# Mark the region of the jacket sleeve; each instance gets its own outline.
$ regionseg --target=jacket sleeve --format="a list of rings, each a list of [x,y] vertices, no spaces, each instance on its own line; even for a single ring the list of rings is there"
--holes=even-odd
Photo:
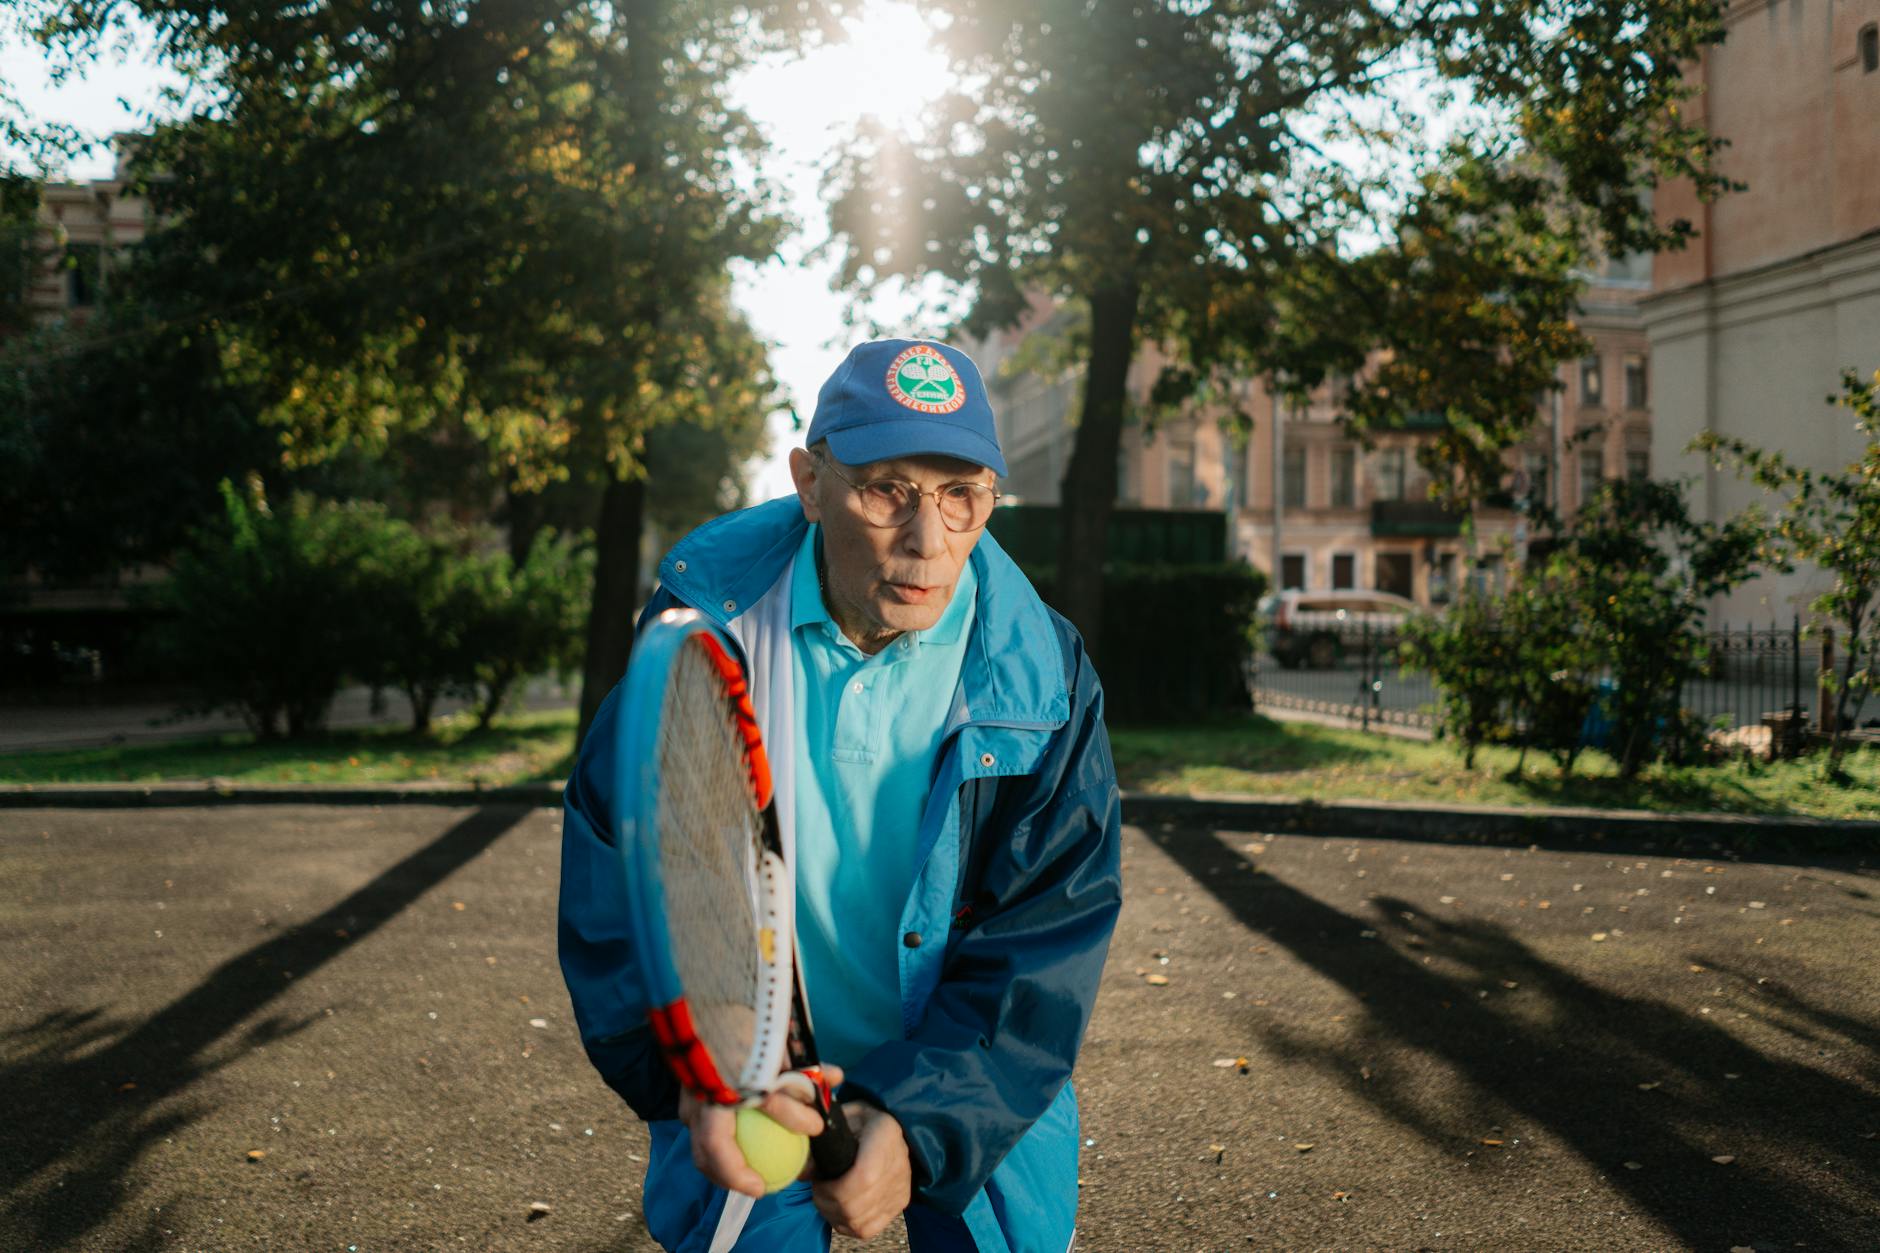
[[[564,792],[558,944],[560,962],[584,1048],[604,1081],[645,1121],[677,1117],[678,1087],[659,1052],[648,1023],[628,932],[625,894],[614,846],[616,792],[612,764],[616,736],[614,722],[620,691],[617,686],[601,705],[581,747]],[[663,591],[646,608],[650,614],[674,603]]]
[[[1075,666],[1073,715],[1035,775],[1005,781],[964,868],[967,910],[952,936],[941,979],[911,1037],[876,1048],[852,1068],[843,1087],[895,1115],[908,1139],[920,1199],[948,1213],[961,1214],[1002,1159],[1050,1105],[1068,1079],[1097,995],[1099,978],[1120,906],[1120,797],[1103,720],[1100,688],[1080,645],[1066,627],[1070,664]]]

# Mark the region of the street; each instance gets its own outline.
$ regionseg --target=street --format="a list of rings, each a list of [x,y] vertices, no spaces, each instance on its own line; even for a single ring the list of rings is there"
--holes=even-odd
[[[1694,861],[1654,855],[1305,837],[1175,826],[1126,833],[1126,903],[1077,1079],[1084,1121],[1080,1250],[1320,1248],[1848,1249],[1880,1247],[1880,995],[1871,976],[1880,875],[1872,866]],[[554,811],[407,807],[0,812],[1,1065],[10,1115],[0,1127],[0,1250],[652,1250],[638,1218],[645,1135],[583,1059],[553,957],[559,818]]]

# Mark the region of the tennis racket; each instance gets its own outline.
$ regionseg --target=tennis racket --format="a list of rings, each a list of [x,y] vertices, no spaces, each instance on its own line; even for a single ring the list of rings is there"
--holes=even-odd
[[[795,955],[794,884],[782,855],[770,771],[742,665],[719,634],[694,610],[672,609],[657,615],[637,640],[617,707],[617,777],[622,781],[618,848],[631,912],[630,926],[656,1040],[679,1082],[698,1099],[723,1106],[754,1104],[785,1083],[805,1091],[825,1117],[825,1131],[810,1142],[817,1172],[827,1179],[845,1174],[856,1156],[857,1142],[823,1077]]]

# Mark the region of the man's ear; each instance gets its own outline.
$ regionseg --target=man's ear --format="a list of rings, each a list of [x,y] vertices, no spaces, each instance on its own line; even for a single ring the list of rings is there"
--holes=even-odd
[[[806,520],[813,523],[820,521],[820,507],[818,498],[819,468],[815,459],[807,450],[793,449],[789,455],[789,466],[793,482]]]

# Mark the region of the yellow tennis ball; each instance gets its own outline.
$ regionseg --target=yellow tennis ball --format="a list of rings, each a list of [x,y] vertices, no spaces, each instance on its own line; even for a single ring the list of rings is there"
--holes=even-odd
[[[759,1109],[746,1107],[736,1112],[735,1138],[746,1160],[764,1180],[767,1192],[776,1192],[796,1180],[803,1170],[809,1151],[809,1138],[785,1127]]]

